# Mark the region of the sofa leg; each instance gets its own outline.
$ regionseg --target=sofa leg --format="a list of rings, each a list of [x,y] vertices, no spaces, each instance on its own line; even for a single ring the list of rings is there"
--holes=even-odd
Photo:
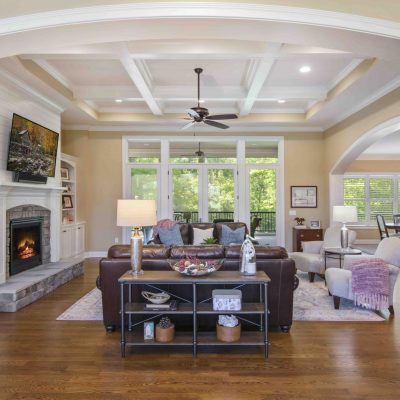
[[[333,296],[334,306],[335,309],[339,309],[340,307],[340,297],[336,296]]]
[[[310,272],[308,274],[309,278],[309,282],[312,283],[314,282],[315,274],[316,273]]]
[[[115,331],[116,327],[115,325],[109,325],[105,327],[107,333],[111,333]]]
[[[393,305],[390,305],[388,309],[391,315],[394,315],[394,309]]]
[[[290,329],[291,329],[291,325],[280,325],[281,331],[285,333],[289,333]]]

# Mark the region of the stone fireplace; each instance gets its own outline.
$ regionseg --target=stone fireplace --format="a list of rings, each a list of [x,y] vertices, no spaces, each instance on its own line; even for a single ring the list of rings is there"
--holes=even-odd
[[[33,264],[40,265],[58,261],[60,257],[61,201],[62,188],[46,185],[23,184],[11,182],[6,184],[0,184],[0,245],[2,249],[0,253],[0,283],[6,282],[12,276],[33,267]],[[12,230],[16,229],[16,235],[20,233],[20,229],[25,223],[30,230],[35,225],[41,224],[39,237],[40,245],[36,240],[31,251],[28,246],[32,246],[28,236],[25,251],[28,255],[32,251],[40,254],[40,264],[38,254],[29,258],[29,262],[24,262],[28,259],[18,260],[17,247],[22,247],[19,251],[24,251],[23,247],[26,243],[15,243],[19,238],[12,238]],[[10,274],[11,261],[16,261],[16,266]],[[14,254],[11,253],[12,245]]]
[[[11,276],[27,270],[39,265],[49,263],[51,258],[50,235],[50,216],[51,212],[43,207],[32,205],[23,205],[14,208],[7,211],[7,263],[9,267],[7,276]]]

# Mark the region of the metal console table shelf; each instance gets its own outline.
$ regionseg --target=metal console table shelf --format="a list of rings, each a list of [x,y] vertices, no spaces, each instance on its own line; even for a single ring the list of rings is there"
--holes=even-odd
[[[146,271],[143,275],[135,276],[129,271],[119,278],[121,294],[121,356],[125,357],[126,346],[192,346],[194,358],[197,354],[197,346],[203,346],[226,345],[257,346],[263,345],[266,359],[268,355],[268,286],[270,279],[265,272],[259,271],[253,276],[243,276],[237,271],[217,271],[210,275],[201,277],[187,277],[173,271]],[[242,303],[241,311],[214,311],[211,303],[205,300],[198,302],[197,293],[198,286],[204,284],[217,286],[226,285],[235,285],[239,287],[246,285],[258,285],[260,292],[260,303]],[[260,331],[243,331],[239,342],[222,342],[217,340],[215,332],[203,332],[198,330],[198,315],[223,314],[227,313],[239,316],[254,314],[260,316]],[[169,285],[192,285],[192,298],[180,303],[176,311],[168,310],[150,310],[144,309],[144,303],[132,302],[132,293],[135,285],[147,286],[158,290],[158,286]],[[169,343],[144,340],[142,331],[135,329],[145,321],[134,322],[135,316],[151,316],[145,320],[153,319],[163,314],[173,315],[179,314],[192,316],[192,332],[181,332],[177,330],[175,340]],[[168,292],[173,296],[173,292]],[[125,298],[128,293],[128,299]]]

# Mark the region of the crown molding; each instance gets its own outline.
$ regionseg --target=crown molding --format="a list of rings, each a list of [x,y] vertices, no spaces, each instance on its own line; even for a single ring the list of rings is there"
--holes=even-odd
[[[103,126],[80,124],[62,124],[61,130],[66,131],[112,132],[169,132],[177,134],[186,131],[180,131],[179,127],[175,125],[171,126],[145,125],[137,125],[121,126],[115,125]],[[266,133],[277,132],[281,133],[290,132],[297,132],[301,133],[305,132],[309,133],[314,132],[323,132],[322,127],[287,126],[275,126],[253,127],[242,125],[244,126],[231,127],[228,132],[235,132],[262,133]],[[216,128],[206,128],[198,130],[198,134],[205,133],[213,133],[218,132]]]
[[[221,2],[222,3],[210,3],[204,2],[186,3],[180,2],[166,3],[154,2],[152,3],[135,3],[115,5],[104,5],[49,11],[7,18],[0,21],[0,35],[13,34],[38,29],[76,24],[135,19],[168,18],[228,18],[285,22],[304,24],[342,29],[395,38],[400,38],[400,24],[396,22],[375,18],[345,13],[287,6],[246,4]]]
[[[64,111],[64,108],[54,102],[34,89],[32,87],[21,80],[14,75],[3,68],[0,67],[0,80],[2,77],[4,82],[10,84],[15,88],[19,90],[30,97],[40,102],[44,106],[54,112],[61,113]]]
[[[346,111],[335,118],[327,125],[323,127],[324,131],[332,127],[366,107],[392,91],[400,87],[400,74],[398,77],[389,82],[384,86],[370,96],[365,99]]]

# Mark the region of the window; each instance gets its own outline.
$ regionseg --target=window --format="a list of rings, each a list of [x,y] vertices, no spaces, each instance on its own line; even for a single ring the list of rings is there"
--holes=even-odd
[[[343,183],[344,197],[344,205],[350,205],[357,206],[358,216],[359,223],[368,225],[376,223],[376,214],[382,214],[387,221],[391,221],[394,213],[400,212],[399,208],[400,176],[394,175],[388,176],[364,175],[362,176],[345,176]]]

